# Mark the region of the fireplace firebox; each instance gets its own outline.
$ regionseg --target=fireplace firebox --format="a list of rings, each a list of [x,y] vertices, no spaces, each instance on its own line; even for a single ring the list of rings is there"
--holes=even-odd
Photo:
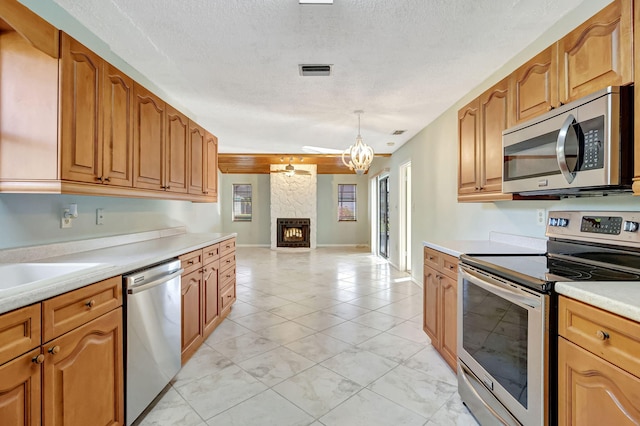
[[[277,218],[277,247],[310,247],[310,218]]]

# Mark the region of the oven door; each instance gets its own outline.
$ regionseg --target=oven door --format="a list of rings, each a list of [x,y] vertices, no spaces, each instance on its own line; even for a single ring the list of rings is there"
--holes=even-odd
[[[520,423],[525,425],[546,424],[547,414],[546,392],[548,379],[548,330],[544,330],[548,323],[547,307],[549,302],[549,296],[502,279],[462,263],[459,272],[458,320],[459,394],[479,420],[493,423],[497,420],[504,424],[515,424],[513,417]]]

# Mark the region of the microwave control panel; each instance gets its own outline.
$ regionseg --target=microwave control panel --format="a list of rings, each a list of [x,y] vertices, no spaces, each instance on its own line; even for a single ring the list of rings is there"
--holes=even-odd
[[[600,169],[604,167],[604,155],[602,138],[604,133],[604,117],[600,116],[580,123],[578,125],[581,131],[583,151],[582,160],[580,166],[580,170],[585,170]]]

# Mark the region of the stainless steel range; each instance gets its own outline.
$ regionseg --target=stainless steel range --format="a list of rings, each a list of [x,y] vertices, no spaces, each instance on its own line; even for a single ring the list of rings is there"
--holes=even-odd
[[[546,255],[482,256],[461,256],[459,279],[458,316],[458,364],[459,392],[462,399],[481,424],[530,425],[557,424],[557,297],[553,290],[557,282],[598,281],[605,285],[611,282],[640,281],[640,212],[559,212],[550,212],[546,234],[549,238]]]

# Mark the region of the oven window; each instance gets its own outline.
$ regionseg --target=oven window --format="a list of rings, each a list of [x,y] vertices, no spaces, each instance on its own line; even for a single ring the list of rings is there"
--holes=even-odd
[[[525,408],[527,408],[527,361],[528,339],[528,314],[527,310],[464,280],[463,297],[463,348],[505,389]]]

